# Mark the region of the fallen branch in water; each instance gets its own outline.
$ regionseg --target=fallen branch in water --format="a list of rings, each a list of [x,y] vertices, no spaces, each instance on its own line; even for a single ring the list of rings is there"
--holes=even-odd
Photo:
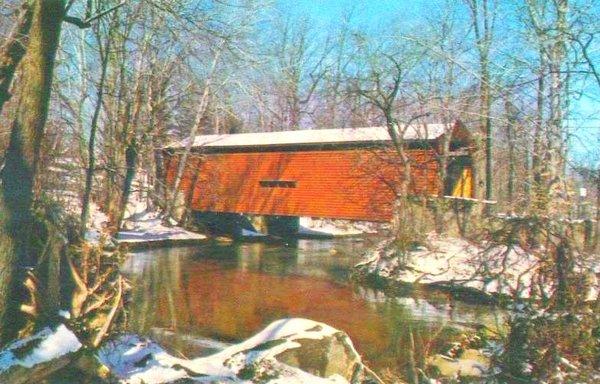
[[[115,300],[107,318],[103,325],[97,334],[92,344],[96,348],[99,346],[106,335],[110,327],[113,322],[118,310],[121,305],[122,294],[123,290],[123,278],[119,275],[117,283],[117,292]]]

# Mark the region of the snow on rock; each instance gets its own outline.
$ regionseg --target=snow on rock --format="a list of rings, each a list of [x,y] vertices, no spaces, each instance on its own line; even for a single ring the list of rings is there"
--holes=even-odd
[[[0,376],[15,366],[19,366],[29,368],[48,362],[79,350],[83,346],[72,331],[70,331],[63,323],[54,329],[47,327],[30,337],[16,341],[0,352]]]
[[[349,338],[343,333],[325,324],[303,319],[284,319],[272,323],[256,335],[241,343],[229,347],[211,356],[189,360],[175,357],[167,353],[157,343],[132,335],[126,335],[105,345],[99,353],[99,358],[123,383],[140,384],[156,384],[173,382],[184,378],[198,382],[235,383],[259,382],[272,383],[349,383],[364,368]],[[326,347],[315,349],[316,343]],[[313,360],[313,366],[305,362]]]
[[[266,237],[266,235],[262,233],[246,229],[242,229],[242,231],[241,233],[242,237],[255,238],[261,238]]]
[[[441,376],[446,377],[458,378],[459,377],[478,377],[482,376],[488,372],[490,368],[490,359],[478,350],[472,349],[466,349],[462,354],[460,358],[451,358],[447,356],[438,354],[431,357],[427,360],[428,365],[434,366],[438,369]]]
[[[490,246],[475,244],[463,239],[439,236],[431,233],[428,237],[428,248],[420,247],[410,252],[409,266],[401,267],[391,240],[387,240],[381,243],[371,252],[365,255],[364,260],[355,266],[360,273],[375,274],[381,277],[404,283],[459,287],[471,289],[488,294],[503,294],[525,298],[530,297],[536,285],[532,281],[537,271],[538,261],[536,257],[517,246]]]

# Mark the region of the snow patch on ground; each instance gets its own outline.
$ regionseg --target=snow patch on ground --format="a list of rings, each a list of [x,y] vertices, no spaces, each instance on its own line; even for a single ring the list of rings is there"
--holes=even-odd
[[[88,224],[88,228],[86,231],[84,236],[85,240],[93,244],[99,244],[102,238],[109,238],[109,234],[108,230],[109,220],[108,216],[101,211],[97,204],[90,202],[89,210],[90,214]]]
[[[0,352],[0,372],[4,372],[14,366],[22,366],[28,368],[44,363],[79,350],[83,346],[72,331],[70,331],[63,323],[53,330],[49,326],[32,336],[16,341]]]
[[[84,234],[84,239],[88,242],[96,245],[100,243],[102,239],[110,239],[109,227],[109,219],[107,215],[102,212],[97,204],[91,201],[89,202],[89,215],[87,225],[87,229]],[[65,212],[74,217],[79,219],[82,209],[82,202],[81,197],[79,194],[72,191],[61,189],[56,190],[51,190],[50,194],[54,200],[58,202],[65,210]]]
[[[205,235],[189,231],[177,226],[167,226],[163,224],[161,215],[157,212],[146,212],[132,216],[127,219],[125,226],[128,230],[121,230],[116,236],[118,243],[146,243],[169,240],[201,240],[206,239]]]
[[[298,234],[306,236],[355,236],[364,234],[377,233],[377,223],[344,220],[322,219],[307,217],[300,217]]]
[[[360,271],[404,283],[460,287],[473,289],[488,294],[503,294],[525,298],[530,297],[540,286],[533,281],[538,268],[538,258],[517,246],[490,246],[475,244],[464,239],[440,236],[430,233],[427,242],[429,247],[420,247],[410,252],[409,266],[401,268],[399,258],[394,256],[395,250],[390,240],[381,243],[360,262],[355,267]],[[547,295],[550,288],[545,288]]]
[[[99,358],[123,383],[140,384],[155,384],[166,383],[185,378],[200,382],[220,382],[235,383],[250,382],[241,371],[252,365],[257,372],[268,378],[268,383],[347,383],[346,379],[334,374],[328,378],[321,378],[279,362],[274,357],[280,353],[301,346],[296,340],[305,339],[319,340],[333,335],[339,331],[325,324],[303,319],[282,319],[271,324],[262,331],[244,342],[229,347],[211,356],[190,360],[178,358],[169,354],[154,342],[132,335],[126,335],[105,345],[99,353]]]
[[[165,241],[175,241],[200,240],[207,239],[205,235],[189,231],[174,225],[170,226],[164,225],[162,215],[158,212],[150,210],[146,199],[134,193],[130,198],[125,217],[125,221],[123,226],[124,230],[119,231],[116,236],[118,242],[131,244],[140,243],[147,243]]]

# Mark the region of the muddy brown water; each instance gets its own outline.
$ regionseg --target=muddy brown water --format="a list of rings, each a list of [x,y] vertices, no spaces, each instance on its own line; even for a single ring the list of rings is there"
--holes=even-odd
[[[150,249],[131,253],[125,263],[124,270],[133,283],[129,315],[131,330],[154,337],[173,353],[188,357],[207,355],[230,343],[238,342],[252,335],[274,320],[291,317],[303,317],[326,323],[349,334],[366,363],[380,373],[402,374],[406,366],[410,332],[414,335],[417,355],[441,350],[467,325],[496,322],[496,314],[493,308],[448,301],[447,297],[416,292],[408,297],[388,297],[381,292],[349,281],[351,268],[372,243],[366,239],[338,239],[334,240],[302,240],[290,245],[247,243],[220,244],[211,242],[199,246]]]

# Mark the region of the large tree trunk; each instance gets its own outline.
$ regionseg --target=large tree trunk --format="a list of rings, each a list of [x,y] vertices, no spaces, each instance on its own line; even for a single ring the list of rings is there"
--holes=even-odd
[[[23,62],[23,80],[20,86],[20,94],[15,117],[11,129],[10,143],[5,156],[5,165],[2,175],[2,191],[0,224],[2,225],[2,235],[0,239],[0,304],[1,334],[3,341],[14,337],[20,317],[17,312],[19,303],[15,293],[15,285],[19,280],[19,265],[31,264],[35,258],[29,246],[30,232],[32,221],[31,210],[35,178],[37,169],[41,142],[47,117],[55,57],[58,46],[65,5],[65,0],[36,0],[34,4],[29,44]]]
[[[17,67],[25,54],[28,34],[31,26],[32,14],[32,5],[30,0],[25,0],[19,12],[15,26],[0,48],[0,113],[4,104],[11,96],[9,91]]]
[[[478,151],[484,148],[485,158],[485,169],[479,166],[478,154],[474,156],[474,160],[476,160],[474,169],[476,198],[480,198],[480,190],[483,179],[485,179],[485,200],[491,200],[493,196],[493,188],[492,184],[493,174],[492,162],[493,158],[492,149],[493,138],[491,114],[492,98],[491,78],[489,67],[489,54],[493,36],[492,32],[493,22],[495,16],[489,8],[488,0],[465,0],[471,12],[471,22],[474,32],[476,46],[479,57],[479,75],[480,79],[479,89],[481,125],[479,135],[475,135],[475,141]],[[491,206],[486,204],[484,209],[486,214],[491,214]]]
[[[568,10],[568,0],[556,0],[556,25],[557,35],[553,45],[549,52],[550,58],[549,62],[550,78],[550,107],[549,111],[550,115],[549,128],[547,132],[547,146],[546,157],[544,162],[547,170],[547,178],[545,188],[550,199],[555,203],[560,199],[564,199],[564,188],[563,183],[565,178],[564,167],[566,152],[566,138],[564,133],[563,120],[564,111],[563,108],[566,98],[565,91],[566,87],[564,75],[562,71],[564,64],[566,53],[566,39],[568,26],[567,25],[566,15]]]

